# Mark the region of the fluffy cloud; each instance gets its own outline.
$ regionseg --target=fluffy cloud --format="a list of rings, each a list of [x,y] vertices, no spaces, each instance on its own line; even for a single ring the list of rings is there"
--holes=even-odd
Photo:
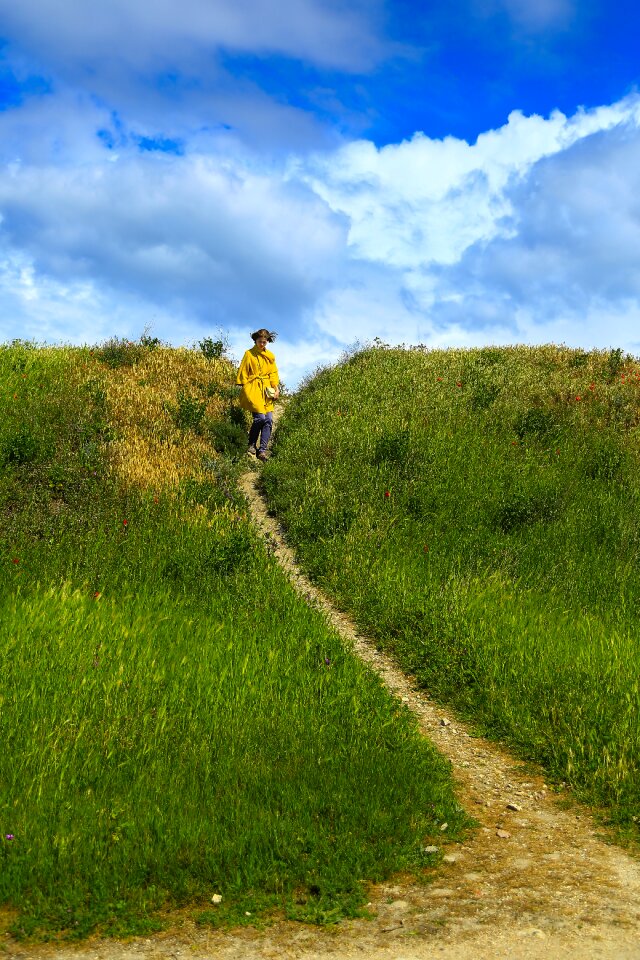
[[[183,155],[139,151],[133,136],[120,125],[120,144],[109,151],[94,133],[115,119],[93,99],[69,96],[49,118],[42,100],[0,116],[0,137],[5,149],[0,201],[0,337],[29,336],[39,339],[95,340],[113,334],[136,336],[151,322],[154,334],[175,343],[192,342],[221,328],[228,332],[236,356],[246,348],[249,331],[261,324],[279,331],[278,356],[285,380],[292,386],[307,370],[335,358],[356,339],[436,345],[555,341],[589,346],[615,345],[637,350],[640,301],[636,251],[640,248],[640,102],[637,97],[568,118],[557,112],[547,119],[514,113],[504,127],[484,133],[472,144],[451,137],[439,142],[420,134],[405,142],[379,148],[364,140],[313,156],[293,153],[285,165],[212,137],[186,143]],[[29,126],[39,120],[40,149],[20,150],[20,122]]]
[[[290,98],[265,91],[260,64],[274,62],[295,61],[320,70],[351,74],[369,70],[397,48],[379,36],[377,20],[381,19],[382,0],[344,4],[315,0],[247,0],[239,5],[235,0],[185,0],[178,6],[170,0],[84,0],[80,3],[59,4],[56,0],[25,0],[19,4],[0,0],[2,27],[2,57],[22,80],[29,73],[41,77],[57,95],[72,90],[90,97],[127,120],[128,125],[145,136],[194,137],[199,131],[234,130],[245,143],[275,151],[327,146],[337,135],[300,102],[293,106]],[[55,111],[58,107],[49,97],[48,106]]]
[[[152,307],[191,313],[196,323],[227,325],[246,323],[280,324],[289,330],[335,277],[344,234],[340,219],[305,188],[244,167],[237,159],[199,156],[173,157],[134,155],[117,161],[86,164],[78,169],[13,165],[0,183],[1,237],[7,251],[19,251],[29,259],[37,275],[65,283],[84,282],[144,298]]]
[[[338,336],[341,314],[355,317],[358,328],[364,325],[395,342],[412,339],[434,344],[548,339],[551,335],[590,346],[617,340],[630,349],[638,339],[632,328],[640,299],[636,252],[640,247],[640,100],[633,96],[617,104],[567,118],[558,112],[546,120],[514,113],[505,127],[482,135],[474,145],[452,138],[436,142],[420,134],[407,142],[378,149],[370,143],[358,141],[297,171],[333,210],[347,217],[351,274],[361,280],[329,295],[317,310],[318,322]],[[361,282],[367,264],[379,268]]]
[[[512,201],[507,187],[527,176],[533,165],[543,158],[557,154],[595,132],[609,130],[625,122],[637,125],[640,121],[640,101],[634,99],[590,112],[580,112],[570,120],[558,111],[547,120],[537,116],[525,117],[517,111],[511,114],[505,127],[480,135],[474,145],[452,137],[436,141],[420,133],[408,141],[379,148],[366,140],[350,143],[336,153],[295,168],[297,174],[307,181],[332,209],[349,217],[349,243],[353,256],[409,269],[425,264],[455,264],[468,247],[512,231]]]
[[[316,0],[282,0],[275,6],[271,0],[245,0],[240,4],[232,0],[182,0],[178,10],[173,0],[97,0],[62,5],[56,0],[23,0],[18,4],[9,0],[0,0],[0,8],[5,34],[13,37],[20,48],[55,65],[60,73],[88,71],[109,62],[119,67],[139,71],[181,67],[190,72],[218,49],[244,53],[275,54],[307,60],[328,67],[348,71],[366,69],[381,56],[382,46],[372,29],[371,16],[378,3],[327,4]]]

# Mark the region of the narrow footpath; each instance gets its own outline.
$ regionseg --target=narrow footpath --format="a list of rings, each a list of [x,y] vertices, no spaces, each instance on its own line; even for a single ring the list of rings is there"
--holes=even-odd
[[[157,937],[127,942],[95,941],[78,949],[10,949],[4,954],[14,958],[54,957],[58,960],[265,960],[356,960],[567,960],[640,960],[640,861],[605,841],[587,810],[550,793],[543,778],[494,744],[471,735],[467,728],[430,699],[356,628],[302,573],[260,491],[260,465],[250,465],[241,482],[256,525],[293,584],[306,601],[321,610],[349,648],[379,674],[390,691],[414,712],[424,733],[452,763],[459,801],[481,824],[465,843],[447,847],[439,878],[429,886],[418,886],[400,877],[370,889],[371,920],[346,921],[329,929],[280,920],[262,931],[246,928],[228,932],[199,930],[190,920]]]

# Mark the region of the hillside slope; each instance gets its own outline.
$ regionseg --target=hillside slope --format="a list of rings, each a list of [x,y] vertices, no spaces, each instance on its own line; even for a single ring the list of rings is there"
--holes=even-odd
[[[0,839],[0,929],[22,938],[79,938],[97,929],[116,936],[157,929],[166,914],[182,906],[201,926],[251,922],[270,911],[322,923],[358,913],[366,901],[366,883],[405,868],[430,877],[439,858],[423,851],[446,820],[453,841],[470,822],[453,796],[448,765],[419,735],[414,721],[345,649],[321,616],[298,599],[248,521],[245,502],[237,491],[237,451],[246,448],[243,414],[234,398],[232,364],[223,358],[146,343],[111,342],[95,349],[39,348],[19,343],[0,348]]]
[[[279,430],[273,459],[264,473],[268,497],[309,574],[435,695],[453,703],[483,731],[508,740],[525,756],[543,762],[553,779],[570,783],[579,796],[607,808],[609,818],[630,834],[636,834],[640,808],[639,628],[635,614],[639,600],[640,482],[637,466],[640,441],[640,367],[619,351],[589,353],[550,346],[456,351],[369,349],[315,375],[291,402]]]

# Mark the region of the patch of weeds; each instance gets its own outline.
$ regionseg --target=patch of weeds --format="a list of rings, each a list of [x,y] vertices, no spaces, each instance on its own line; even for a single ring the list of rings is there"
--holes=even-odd
[[[481,380],[472,389],[469,399],[469,403],[470,409],[474,412],[482,411],[488,409],[495,401],[501,392],[499,386],[495,383],[489,382],[485,380]]]
[[[479,361],[482,365],[489,366],[494,366],[498,364],[504,363],[508,355],[504,349],[493,347],[488,347],[480,350],[479,353]]]
[[[112,337],[103,344],[95,349],[95,356],[103,363],[112,368],[124,366],[132,366],[140,361],[144,355],[146,348],[139,342],[130,341],[125,338]]]
[[[410,866],[418,870],[423,870],[437,865],[442,862],[443,854],[443,850],[441,846],[435,844],[431,845],[420,844],[407,859]]]
[[[106,408],[107,393],[103,381],[98,378],[91,378],[83,383],[83,388],[95,408],[104,411]]]
[[[334,368],[328,365],[321,365],[304,378],[301,382],[301,390],[304,390],[305,398],[306,399],[313,394],[329,386],[334,375]]]
[[[240,570],[248,569],[253,559],[255,545],[245,528],[234,528],[224,536],[211,541],[210,546],[199,553],[192,550],[185,550],[177,552],[165,562],[162,572],[163,578],[177,586],[186,589],[194,587],[201,591],[207,579],[215,582],[222,576],[229,576]]]
[[[607,369],[610,378],[615,378],[619,373],[625,362],[623,350],[620,348],[610,349],[607,358]]]
[[[21,465],[35,462],[42,458],[42,452],[41,443],[28,428],[20,428],[3,439],[0,443],[0,463],[5,464],[13,463]]]
[[[184,481],[181,488],[181,496],[187,504],[204,506],[209,510],[213,511],[230,502],[236,503],[237,495],[233,489],[228,488],[224,481],[228,478],[222,476],[218,482],[206,479],[202,480],[191,477]]]
[[[255,550],[255,544],[247,528],[243,526],[234,528],[226,537],[216,540],[211,546],[204,559],[203,566],[207,571],[216,575],[228,575],[240,569],[245,569],[250,566]]]
[[[405,508],[408,515],[418,521],[427,519],[438,511],[438,503],[436,498],[431,494],[426,491],[421,492],[415,491],[408,495],[405,501]]]
[[[632,397],[617,393],[611,399],[608,411],[608,421],[612,424],[627,430],[637,422],[637,412],[635,403]]]
[[[176,407],[167,403],[167,409],[173,419],[176,426],[181,429],[191,429],[199,433],[205,413],[207,404],[206,400],[200,400],[183,390],[178,393]]]
[[[588,453],[586,461],[585,471],[587,476],[592,479],[611,481],[617,478],[621,472],[626,460],[625,452],[613,437],[600,437]]]
[[[217,452],[231,457],[240,456],[247,448],[247,434],[243,414],[241,422],[225,421],[212,421],[208,428],[208,436],[212,445]]]
[[[545,436],[552,430],[555,425],[555,421],[553,415],[548,411],[538,407],[532,407],[517,416],[514,422],[514,430],[519,439],[523,440],[528,437],[540,438]]]
[[[373,460],[374,464],[391,463],[395,464],[404,462],[408,456],[410,445],[410,438],[407,430],[402,430],[385,433],[377,440],[374,451]]]
[[[234,424],[241,427],[246,430],[251,422],[251,417],[248,411],[245,410],[238,405],[234,405],[229,409],[228,414],[229,420]]]
[[[505,533],[511,533],[524,526],[539,521],[548,521],[554,518],[557,512],[557,504],[555,496],[549,493],[529,494],[522,493],[505,497],[494,510],[492,519],[494,527]]]
[[[207,384],[206,391],[206,395],[209,397],[219,397],[224,400],[229,401],[235,400],[238,394],[239,390],[236,386],[228,384],[222,384],[216,380],[212,380]]]
[[[268,922],[268,914],[276,909],[279,905],[279,899],[273,895],[255,895],[251,894],[228,902],[224,900],[216,907],[203,910],[195,915],[194,919],[197,926],[206,926],[215,928],[237,926],[252,926],[262,930]]]
[[[571,356],[569,360],[569,368],[580,368],[586,365],[588,361],[589,357],[588,353],[582,350],[578,349]]]
[[[9,926],[9,933],[19,941],[30,940],[57,943],[82,940],[98,932],[103,936],[120,937],[142,936],[161,931],[167,924],[162,918],[138,910],[126,901],[113,901],[102,904],[78,903],[66,908],[64,901],[48,907],[38,904],[26,904],[27,909]]]
[[[299,896],[296,901],[287,905],[286,916],[290,920],[324,926],[339,923],[342,919],[351,918],[367,918],[371,916],[364,905],[363,891],[359,890],[337,894],[329,893],[323,893],[315,888],[311,888],[311,894],[303,898]]]
[[[358,516],[358,510],[352,505],[341,502],[336,504],[324,503],[317,503],[315,511],[307,511],[300,520],[300,529],[304,531],[305,537],[318,541],[347,533]]]

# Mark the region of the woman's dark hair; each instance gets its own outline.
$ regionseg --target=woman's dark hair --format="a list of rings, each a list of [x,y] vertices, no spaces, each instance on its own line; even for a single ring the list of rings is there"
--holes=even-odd
[[[261,337],[266,338],[269,342],[273,342],[277,336],[276,332],[271,332],[264,328],[262,328],[252,333],[251,332],[251,337],[255,343]]]

